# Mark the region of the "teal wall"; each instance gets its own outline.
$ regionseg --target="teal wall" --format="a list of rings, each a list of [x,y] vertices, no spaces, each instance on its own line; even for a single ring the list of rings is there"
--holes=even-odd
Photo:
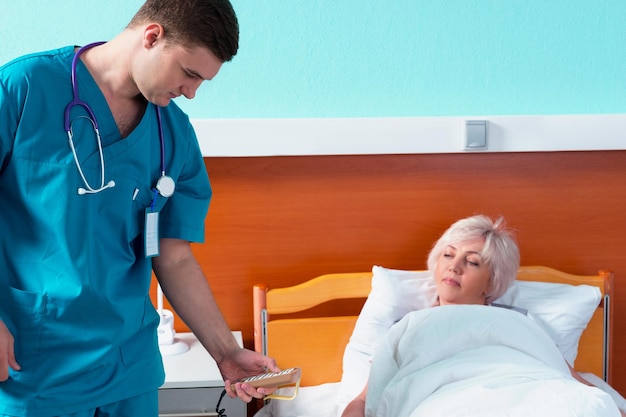
[[[203,85],[194,101],[180,100],[179,104],[194,118],[367,117],[626,113],[626,0],[232,0],[239,17],[241,29],[241,50],[233,61],[226,64],[216,79]],[[24,53],[66,45],[109,39],[122,29],[140,4],[141,0],[109,0],[96,3],[83,0],[2,0],[0,23],[0,63]]]

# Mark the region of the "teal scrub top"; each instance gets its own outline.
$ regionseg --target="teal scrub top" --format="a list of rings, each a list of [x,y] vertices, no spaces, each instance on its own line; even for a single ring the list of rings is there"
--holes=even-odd
[[[0,414],[36,417],[71,413],[109,403],[157,389],[165,380],[156,334],[159,318],[148,296],[151,277],[151,258],[145,258],[144,244],[145,211],[153,202],[153,188],[161,174],[161,152],[155,106],[149,103],[141,122],[128,137],[122,139],[105,99],[85,66],[79,61],[76,76],[80,98],[90,105],[96,116],[103,142],[105,163],[105,179],[115,181],[115,186],[96,194],[79,195],[77,189],[84,186],[76,167],[63,124],[64,109],[72,99],[70,70],[74,46],[17,58],[0,69],[0,317],[14,336],[16,358],[22,367],[21,371],[11,371],[9,380],[0,384]],[[174,195],[168,198],[157,195],[153,209],[159,212],[159,236],[197,242],[204,240],[204,220],[211,196],[210,184],[196,137],[188,117],[172,102],[161,110],[165,144],[166,173],[177,183]],[[75,147],[82,168],[91,186],[100,185],[100,159],[95,135],[83,109],[72,110]]]

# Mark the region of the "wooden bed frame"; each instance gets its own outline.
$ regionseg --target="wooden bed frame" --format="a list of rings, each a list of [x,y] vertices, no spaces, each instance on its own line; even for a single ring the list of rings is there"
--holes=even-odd
[[[255,350],[274,357],[281,368],[298,367],[302,368],[301,386],[310,386],[341,381],[343,353],[352,333],[359,311],[350,316],[326,317],[294,317],[318,305],[333,300],[366,299],[371,289],[372,272],[344,273],[323,275],[294,286],[271,289],[264,285],[255,285],[253,289],[254,333]],[[562,283],[577,285],[585,284],[599,287],[603,297],[587,328],[580,339],[579,350],[574,369],[580,372],[589,372],[601,377],[610,384],[609,362],[612,351],[612,339],[613,309],[610,302],[613,289],[613,273],[605,271],[589,276],[573,275],[543,266],[525,266],[520,268],[518,280]]]

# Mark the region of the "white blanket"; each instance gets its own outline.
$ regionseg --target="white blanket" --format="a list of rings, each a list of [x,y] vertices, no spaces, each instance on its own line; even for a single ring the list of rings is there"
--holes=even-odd
[[[366,408],[366,417],[418,417],[422,416],[539,417],[620,417],[617,407],[608,394],[596,388],[581,384],[572,377],[561,354],[548,335],[528,317],[518,312],[498,307],[462,305],[436,307],[410,313],[391,329],[388,335],[380,344],[373,360],[368,388]]]

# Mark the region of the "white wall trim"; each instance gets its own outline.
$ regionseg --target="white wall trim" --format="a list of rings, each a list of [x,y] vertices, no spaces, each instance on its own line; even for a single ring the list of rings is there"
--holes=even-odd
[[[601,150],[626,150],[626,114],[609,114],[602,115],[510,116],[382,118],[238,119],[198,119],[192,120],[204,156],[259,156],[381,154],[442,153],[464,153],[465,120],[488,120],[488,148],[479,152],[582,151]]]

